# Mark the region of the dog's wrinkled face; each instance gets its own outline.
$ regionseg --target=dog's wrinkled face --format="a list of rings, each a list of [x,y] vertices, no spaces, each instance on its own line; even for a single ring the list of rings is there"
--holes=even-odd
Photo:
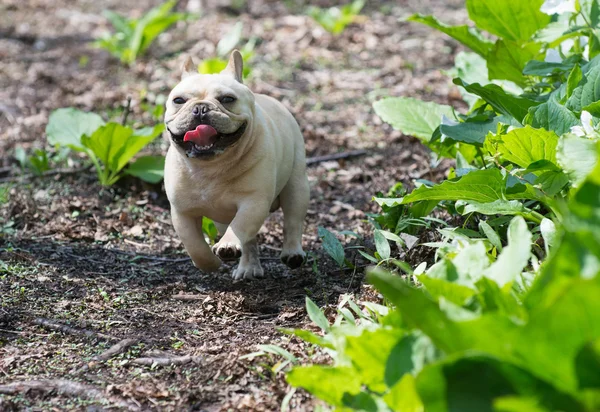
[[[190,158],[211,159],[239,141],[251,123],[254,113],[254,97],[250,90],[232,75],[225,73],[208,75],[184,73],[183,79],[171,92],[166,104],[165,123],[172,142]]]

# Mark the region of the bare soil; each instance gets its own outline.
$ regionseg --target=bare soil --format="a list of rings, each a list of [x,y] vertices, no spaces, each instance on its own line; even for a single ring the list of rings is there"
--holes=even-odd
[[[398,181],[410,187],[414,179],[440,180],[448,165],[434,166],[426,149],[416,140],[394,131],[373,113],[372,102],[383,96],[411,96],[456,105],[460,97],[443,71],[451,68],[458,46],[450,39],[418,25],[400,21],[414,12],[433,13],[449,23],[466,21],[463,1],[421,0],[372,1],[362,11],[366,17],[334,38],[303,13],[306,2],[256,0],[236,10],[226,1],[181,0],[178,10],[202,9],[201,17],[189,23],[181,22],[160,36],[149,52],[131,67],[125,67],[106,52],[92,47],[92,41],[110,28],[101,13],[105,8],[136,17],[159,1],[4,0],[0,6],[0,178],[11,188],[0,214],[0,385],[33,380],[70,380],[101,392],[100,400],[84,392],[69,394],[33,389],[9,395],[0,393],[0,410],[153,410],[278,410],[289,389],[282,372],[272,373],[278,358],[239,359],[242,355],[255,352],[259,344],[279,344],[304,361],[327,361],[323,354],[308,352],[305,344],[280,332],[278,328],[312,328],[304,310],[305,296],[309,296],[333,316],[341,294],[352,294],[357,301],[379,299],[363,280],[367,262],[348,252],[357,269],[339,269],[323,251],[316,233],[319,225],[334,231],[351,230],[369,239],[366,213],[378,211],[370,199],[377,191],[385,192]],[[312,256],[305,267],[292,272],[277,260],[282,241],[281,212],[271,215],[260,234],[261,254],[267,279],[235,284],[228,275],[234,266],[224,265],[220,273],[208,275],[193,268],[170,224],[168,203],[161,185],[149,185],[127,177],[111,188],[100,187],[91,169],[39,178],[19,178],[20,170],[13,156],[15,148],[47,148],[44,129],[52,109],[72,106],[102,114],[105,118],[120,119],[127,96],[132,98],[131,122],[137,126],[156,123],[148,110],[177,82],[179,66],[187,53],[199,60],[214,56],[216,43],[238,21],[244,21],[244,38],[259,37],[248,85],[254,90],[280,99],[297,118],[305,137],[308,157],[366,148],[366,156],[310,166],[311,202],[303,243]],[[195,359],[182,365],[144,366],[130,362],[143,356],[178,357],[190,355]],[[94,362],[92,358],[126,337],[139,342],[109,360]],[[312,410],[317,403],[301,390],[291,396],[290,410]],[[431,257],[424,248],[412,252],[394,251],[414,264]],[[41,318],[89,332],[89,336],[41,325]],[[78,171],[84,160],[74,155],[61,167]],[[165,153],[166,140],[148,147],[147,152]],[[331,6],[331,0],[310,3]],[[345,237],[344,243],[363,244]]]

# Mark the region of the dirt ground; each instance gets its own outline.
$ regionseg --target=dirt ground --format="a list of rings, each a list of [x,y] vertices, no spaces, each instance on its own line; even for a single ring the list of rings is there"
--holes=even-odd
[[[90,42],[110,28],[100,12],[108,8],[135,17],[160,1],[3,0],[0,6],[0,177],[10,192],[0,203],[0,384],[33,380],[62,379],[83,384],[99,397],[32,390],[0,397],[0,410],[186,410],[278,410],[289,389],[282,372],[271,372],[278,358],[239,359],[242,355],[257,351],[257,344],[279,344],[306,362],[306,345],[279,332],[278,328],[311,327],[303,306],[307,295],[333,315],[341,294],[353,294],[358,301],[378,298],[363,282],[365,261],[355,257],[356,270],[339,270],[323,251],[317,236],[317,227],[368,234],[365,213],[377,211],[370,197],[400,181],[410,186],[415,178],[438,180],[448,165],[434,165],[426,149],[415,139],[398,134],[378,119],[370,104],[382,96],[412,96],[454,105],[460,97],[443,71],[450,68],[458,48],[453,41],[424,27],[400,20],[414,12],[433,13],[450,24],[466,20],[463,1],[421,0],[371,1],[361,13],[367,17],[334,38],[303,13],[308,2],[248,1],[240,11],[229,7],[227,1],[181,0],[178,10],[203,10],[198,20],[178,24],[159,38],[148,54],[127,68],[102,50],[93,48]],[[261,257],[268,278],[256,281],[235,283],[228,277],[233,267],[226,264],[219,274],[207,275],[193,268],[170,224],[168,203],[162,188],[126,178],[108,190],[99,186],[91,170],[80,171],[82,160],[76,157],[64,166],[78,172],[24,180],[13,156],[15,147],[46,148],[44,129],[52,109],[71,106],[119,119],[128,95],[133,99],[130,119],[137,126],[156,123],[145,107],[154,105],[177,82],[179,66],[187,52],[198,60],[214,56],[216,43],[238,21],[244,22],[244,38],[259,37],[248,85],[254,90],[280,99],[292,112],[303,129],[308,157],[366,148],[365,156],[343,161],[322,163],[310,167],[311,199],[304,239],[304,248],[312,254],[308,265],[292,272],[277,260],[282,241],[281,212],[273,213],[260,233]],[[145,356],[192,357],[187,364],[150,367],[131,362]],[[92,358],[126,337],[138,342],[117,357],[93,363]],[[291,397],[290,410],[312,410],[317,403],[300,390]],[[40,318],[90,332],[89,336],[42,326]],[[165,153],[166,141],[151,145],[148,152]],[[324,355],[312,353],[310,361],[326,361]],[[403,256],[417,264],[423,254]],[[331,6],[331,0],[310,3]]]

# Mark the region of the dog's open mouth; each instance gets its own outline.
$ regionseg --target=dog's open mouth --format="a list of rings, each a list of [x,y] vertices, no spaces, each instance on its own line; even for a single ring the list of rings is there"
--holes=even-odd
[[[247,124],[245,121],[235,132],[227,134],[221,133],[211,126],[206,124],[198,124],[195,129],[190,130],[183,134],[175,134],[168,129],[173,141],[183,149],[188,157],[193,158],[207,158],[212,157],[221,153],[228,147],[236,143],[246,130]]]

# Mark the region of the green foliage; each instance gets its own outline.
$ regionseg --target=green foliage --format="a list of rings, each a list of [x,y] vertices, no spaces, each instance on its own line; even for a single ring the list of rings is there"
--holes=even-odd
[[[109,34],[96,41],[96,46],[106,50],[126,64],[131,64],[148,49],[158,35],[165,31],[171,26],[177,22],[188,18],[190,16],[185,13],[178,13],[170,11],[177,5],[177,0],[169,0],[163,4],[148,11],[145,15],[138,19],[129,19],[112,11],[106,10],[104,15],[112,25],[114,30],[114,34]]]
[[[222,38],[217,45],[217,57],[203,60],[198,66],[198,72],[202,74],[215,74],[219,73],[226,68],[230,52],[239,44],[242,38],[243,25],[242,21],[238,21],[227,35]],[[243,69],[243,76],[246,77],[250,75],[251,70],[247,62],[251,60],[254,55],[254,50],[257,40],[256,38],[252,38],[241,47],[240,52],[245,63]]]
[[[332,34],[337,35],[342,33],[348,25],[356,21],[360,12],[364,6],[366,2],[365,0],[353,0],[352,2],[340,7],[336,6],[328,8],[322,8],[314,6],[309,7],[308,14],[327,31]]]
[[[111,122],[105,124],[100,117],[92,113],[86,113],[70,108],[57,110],[51,114],[46,130],[48,142],[54,145],[68,147],[73,150],[87,154],[96,169],[99,181],[103,185],[108,186],[117,182],[121,176],[121,172],[133,157],[144,147],[162,133],[164,125],[136,130],[126,126]],[[156,183],[162,175],[161,166],[165,161],[154,157],[139,158],[126,173],[139,177],[152,183]]]
[[[16,147],[14,155],[20,165],[22,169],[27,169],[34,173],[35,175],[40,176],[45,172],[49,170],[50,168],[49,160],[47,152],[41,149],[35,149],[29,156],[26,152],[22,147]]]

